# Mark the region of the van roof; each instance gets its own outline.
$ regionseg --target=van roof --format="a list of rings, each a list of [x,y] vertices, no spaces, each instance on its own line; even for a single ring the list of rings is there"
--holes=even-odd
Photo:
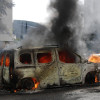
[[[21,46],[16,49],[36,49],[49,48],[58,48],[60,46],[56,45],[45,45],[43,46],[36,46],[38,47],[30,46],[31,47]]]

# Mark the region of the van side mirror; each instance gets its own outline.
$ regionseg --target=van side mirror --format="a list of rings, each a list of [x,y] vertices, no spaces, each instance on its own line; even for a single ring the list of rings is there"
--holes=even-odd
[[[86,59],[87,60],[82,60],[82,63],[86,63],[90,64],[92,62],[90,62]]]
[[[87,60],[83,60],[83,63],[87,63],[89,61]]]

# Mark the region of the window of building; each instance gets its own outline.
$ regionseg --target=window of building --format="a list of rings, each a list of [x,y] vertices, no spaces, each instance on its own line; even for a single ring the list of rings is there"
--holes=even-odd
[[[23,53],[25,54],[21,54],[20,57],[20,62],[24,64],[31,64],[32,62],[31,58],[31,54],[29,53]]]
[[[41,63],[49,63],[53,60],[52,59],[51,53],[38,53],[37,56],[38,62]]]
[[[62,62],[67,63],[75,63],[75,56],[69,52],[67,51],[58,51],[59,56],[59,60]]]

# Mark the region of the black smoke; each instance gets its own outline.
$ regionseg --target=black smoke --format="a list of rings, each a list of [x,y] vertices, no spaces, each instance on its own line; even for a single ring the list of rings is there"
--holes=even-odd
[[[74,34],[74,32],[71,28],[69,24],[73,22],[75,14],[76,14],[77,4],[77,0],[56,0],[56,1],[52,3],[52,0],[51,3],[50,7],[56,10],[58,14],[58,16],[57,16],[52,19],[52,23],[51,30],[54,34],[54,37],[58,45],[63,46],[68,46],[72,48],[73,49],[75,49],[75,44],[76,46],[75,39],[76,38],[72,38]]]

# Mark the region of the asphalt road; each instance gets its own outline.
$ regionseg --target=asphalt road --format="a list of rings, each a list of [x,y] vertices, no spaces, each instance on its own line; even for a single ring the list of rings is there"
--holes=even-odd
[[[4,91],[0,94],[0,100],[100,100],[100,86],[96,87],[82,88],[80,88],[72,89],[75,87],[69,88],[62,88],[50,89],[46,89],[46,90],[33,93],[32,92],[22,93],[3,93]]]

